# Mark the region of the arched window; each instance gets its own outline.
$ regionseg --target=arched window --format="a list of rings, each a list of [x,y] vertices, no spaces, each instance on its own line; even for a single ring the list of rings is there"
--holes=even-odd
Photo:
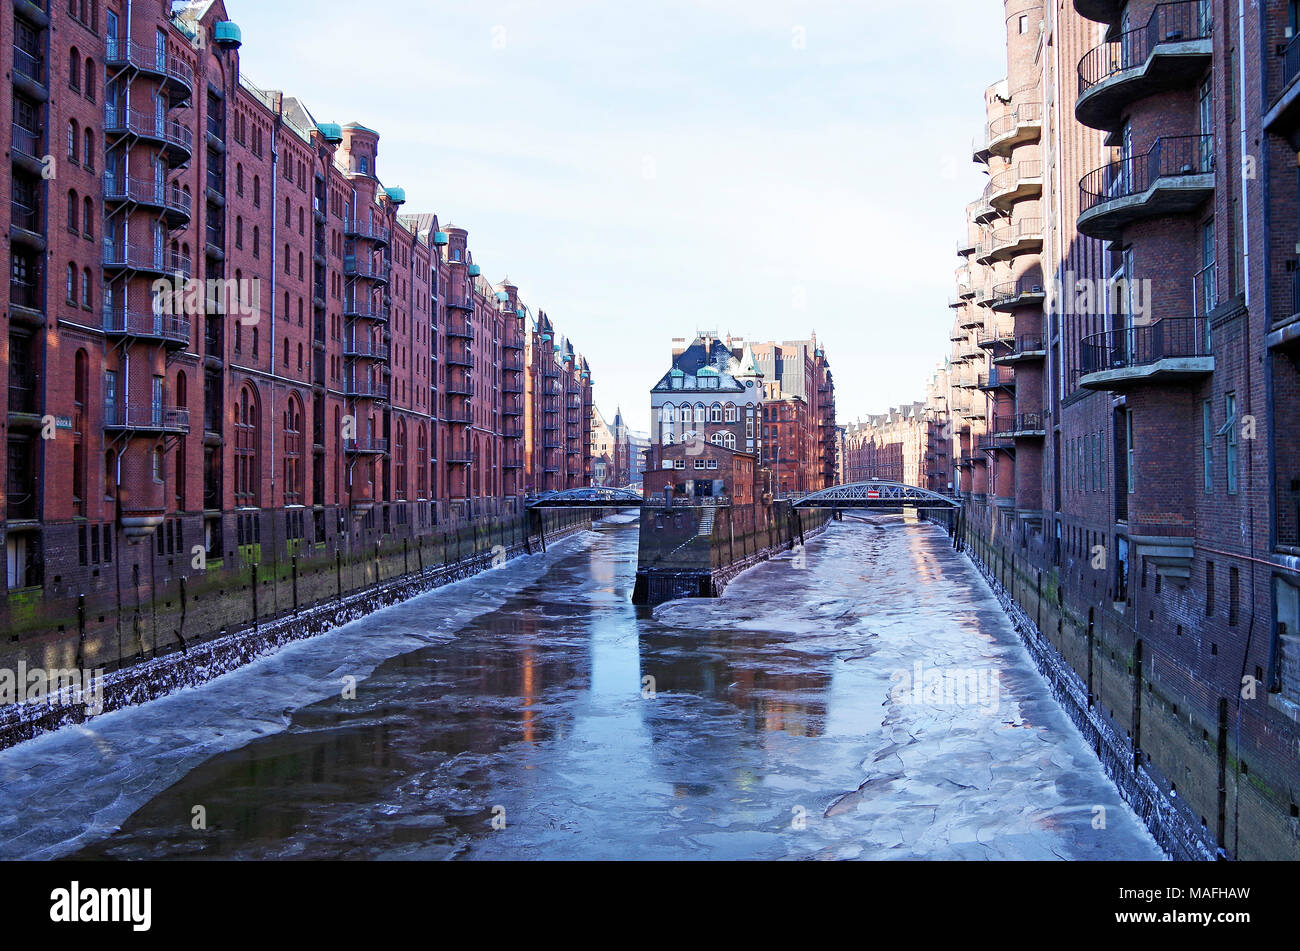
[[[69,85],[72,90],[80,91],[80,79],[81,57],[79,49],[75,46],[71,48],[69,56]]]
[[[301,280],[304,276],[304,254],[300,251],[298,255],[298,264],[297,277]]]
[[[725,407],[724,420],[726,422],[737,422],[737,407],[732,403],[727,403]]]
[[[79,128],[78,123],[74,120],[70,120],[68,125],[67,136],[67,146],[68,160],[76,165],[79,145]]]
[[[76,294],[77,269],[75,264],[70,263],[67,267],[66,276],[66,299],[68,303],[75,305],[77,299]]]
[[[736,448],[736,435],[732,432],[727,432],[725,435],[724,444],[725,448],[733,450]]]
[[[94,133],[92,128],[85,128],[84,133],[82,154],[84,167],[89,171],[93,171],[95,166],[94,156],[95,150]]]
[[[243,248],[243,221],[242,216],[237,216],[235,224],[235,246],[238,250]]]
[[[253,202],[255,207],[260,207],[260,200],[261,196],[260,185],[260,177],[255,175],[253,179]]]
[[[92,274],[89,268],[83,270],[82,274],[81,291],[81,303],[83,308],[87,310],[91,310],[93,305],[92,300]]]
[[[260,504],[260,413],[255,393],[249,385],[245,385],[240,391],[235,408],[235,488],[236,504],[242,506],[255,506]]]
[[[67,226],[69,231],[75,234],[79,232],[79,216],[81,208],[80,201],[78,194],[75,190],[70,189],[67,194]]]
[[[399,419],[396,426],[393,458],[395,469],[395,487],[396,499],[404,501],[407,497],[407,469],[406,446],[406,428],[404,420]]]
[[[428,499],[428,456],[426,435],[424,424],[420,423],[417,428],[416,449],[417,479],[417,498],[421,500]]]
[[[287,401],[283,422],[284,448],[284,469],[285,505],[302,505],[303,484],[302,445],[303,414],[301,404],[296,395],[290,394]]]
[[[722,406],[716,402],[710,409],[710,418],[712,422],[722,422]]]
[[[85,237],[94,239],[94,226],[93,222],[95,209],[93,200],[90,196],[86,196],[83,201],[82,230]]]
[[[86,98],[93,102],[96,96],[95,64],[93,58],[87,58],[85,62],[84,85],[84,90]]]
[[[252,232],[252,253],[255,259],[260,258],[260,230],[258,226],[254,226]]]
[[[723,445],[724,439],[724,433],[720,432],[715,432],[710,438],[710,442],[716,445]]]
[[[178,371],[175,384],[175,395],[177,408],[186,409],[188,404],[187,383],[186,374],[182,371]]]
[[[681,406],[680,413],[680,421],[684,423],[688,423],[692,421],[692,413],[690,405]]]
[[[698,424],[706,421],[706,408],[701,402],[695,406],[694,419]]]
[[[242,163],[237,163],[236,170],[236,191],[237,195],[242,197],[244,192],[244,179]]]

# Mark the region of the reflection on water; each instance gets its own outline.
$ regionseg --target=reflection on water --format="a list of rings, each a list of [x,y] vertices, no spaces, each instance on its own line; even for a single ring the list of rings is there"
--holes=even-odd
[[[804,571],[786,561],[762,566],[736,580],[723,600],[673,603],[652,612],[629,603],[636,562],[636,525],[605,528],[586,546],[561,556],[541,579],[510,593],[502,607],[466,623],[452,640],[389,660],[358,685],[355,699],[333,698],[295,711],[288,729],[208,760],[137,810],[116,834],[84,849],[78,857],[481,858],[607,857],[714,858],[989,856],[989,848],[965,826],[1001,827],[1006,855],[1033,857],[1085,850],[1083,803],[1119,802],[1017,651],[1018,646],[939,532],[899,522],[883,527],[845,523],[810,545]],[[1033,745],[1001,722],[967,724],[967,710],[903,723],[885,701],[890,671],[945,638],[948,650],[1002,665],[1022,702],[1012,704]],[[1112,832],[1113,852],[1155,857],[1135,824]],[[1009,812],[1003,789],[1039,780],[1021,813]],[[451,589],[420,603],[430,622],[458,595]],[[206,830],[191,827],[196,805],[206,810]],[[1010,753],[987,748],[1016,733]]]

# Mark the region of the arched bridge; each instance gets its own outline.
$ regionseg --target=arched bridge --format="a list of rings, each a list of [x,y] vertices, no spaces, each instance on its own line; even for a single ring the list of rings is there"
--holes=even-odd
[[[625,489],[602,487],[582,487],[559,492],[552,491],[527,499],[525,504],[528,509],[561,508],[579,508],[618,509],[643,506],[645,500],[641,494]]]
[[[959,501],[929,490],[901,483],[874,480],[835,486],[792,499],[795,508],[882,509],[911,508],[921,510],[945,509],[956,510],[962,507]]]

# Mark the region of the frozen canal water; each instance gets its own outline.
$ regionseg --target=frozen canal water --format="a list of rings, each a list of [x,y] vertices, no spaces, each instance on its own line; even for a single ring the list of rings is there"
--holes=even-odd
[[[204,686],[0,753],[0,857],[573,858],[1153,859],[1161,852],[1122,801],[1042,681],[983,581],[932,526],[888,519],[837,523],[798,558],[789,555],[743,574],[719,601],[679,601],[650,612],[630,605],[637,542],[635,526],[608,526],[554,546],[546,557],[525,559],[303,643]],[[340,696],[347,677],[357,677],[355,700]]]

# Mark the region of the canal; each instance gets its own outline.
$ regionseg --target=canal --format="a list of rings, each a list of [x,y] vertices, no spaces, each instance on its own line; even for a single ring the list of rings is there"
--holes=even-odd
[[[895,517],[837,523],[803,550],[757,567],[733,582],[722,599],[675,602],[650,611],[630,604],[638,544],[635,524],[611,522],[555,545],[547,555],[518,561],[299,644],[209,684],[0,752],[0,857],[156,858],[1149,859],[1162,857],[1050,694],[983,581],[935,526]]]

